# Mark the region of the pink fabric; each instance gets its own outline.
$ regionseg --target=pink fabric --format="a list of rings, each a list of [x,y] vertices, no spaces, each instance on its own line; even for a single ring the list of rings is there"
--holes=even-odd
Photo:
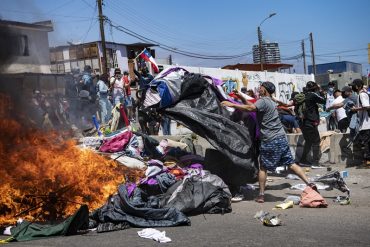
[[[302,193],[301,196],[300,206],[303,207],[317,208],[322,207],[328,207],[328,205],[324,198],[316,191],[311,188],[312,187],[307,186]]]
[[[107,152],[111,153],[121,151],[123,151],[126,147],[133,135],[132,132],[128,131],[126,131],[116,136],[111,139],[107,140],[105,140],[101,146],[100,145],[99,151],[103,152]]]

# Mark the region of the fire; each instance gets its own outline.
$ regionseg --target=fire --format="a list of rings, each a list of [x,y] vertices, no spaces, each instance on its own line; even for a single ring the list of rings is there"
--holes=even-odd
[[[90,211],[102,206],[110,195],[116,192],[118,185],[128,179],[135,182],[142,176],[142,171],[130,169],[89,150],[79,148],[74,140],[64,140],[58,133],[27,129],[18,122],[10,118],[4,118],[2,115],[0,121],[0,225],[14,223],[20,217],[30,220],[52,220],[59,219],[72,214],[79,208],[80,204],[88,204]]]

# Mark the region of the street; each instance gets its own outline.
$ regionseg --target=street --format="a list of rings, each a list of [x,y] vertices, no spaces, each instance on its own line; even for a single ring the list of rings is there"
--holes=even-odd
[[[270,188],[266,193],[266,203],[258,204],[252,200],[248,200],[232,204],[233,212],[225,215],[199,215],[191,218],[191,226],[164,228],[157,228],[161,231],[166,231],[166,235],[172,239],[172,243],[161,244],[149,239],[140,238],[136,233],[142,229],[136,228],[113,232],[99,233],[91,232],[87,234],[67,237],[58,237],[19,243],[11,243],[10,246],[146,246],[170,245],[175,246],[369,246],[370,240],[369,228],[370,218],[369,210],[370,200],[369,194],[370,188],[370,182],[368,178],[370,174],[370,169],[347,168],[349,175],[346,181],[352,192],[351,205],[343,206],[332,201],[336,196],[344,194],[335,189],[331,191],[320,191],[330,207],[317,209],[295,207],[287,210],[271,210],[275,205],[280,203],[289,195],[300,195],[300,191],[291,190],[287,188],[279,191],[279,185],[284,188],[287,183],[296,184],[301,181],[288,180],[283,177],[269,176],[274,182],[267,183]],[[273,214],[281,214],[282,226],[274,227],[263,226],[261,222],[253,218],[255,213],[260,210],[268,211]],[[307,176],[313,176],[317,174],[324,174],[325,169],[311,169]],[[343,170],[345,166],[334,165],[332,169]],[[253,198],[252,194],[247,198]]]

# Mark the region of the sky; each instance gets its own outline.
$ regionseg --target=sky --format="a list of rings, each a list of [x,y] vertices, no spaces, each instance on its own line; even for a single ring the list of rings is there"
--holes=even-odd
[[[205,55],[238,55],[251,52],[253,45],[258,43],[257,28],[260,23],[272,13],[277,13],[261,25],[263,39],[279,43],[282,62],[294,64],[295,73],[303,73],[303,60],[290,58],[302,53],[301,43],[304,39],[306,55],[310,55],[309,33],[313,32],[314,48],[316,59],[316,64],[343,61],[362,63],[364,75],[369,68],[367,47],[370,42],[369,21],[370,0],[364,0],[227,0],[189,0],[185,1],[163,0],[152,1],[148,0],[103,0],[103,14],[109,18],[114,25],[122,26],[156,42],[180,50]],[[86,42],[100,40],[99,25],[97,15],[96,0],[0,0],[0,18],[10,20],[25,22],[33,22],[47,20],[52,20],[54,24],[54,31],[49,34],[49,46],[66,45],[67,41],[78,42]],[[209,67],[221,67],[225,65],[239,63],[253,63],[252,54],[225,60],[207,60],[188,57],[172,53],[174,63],[182,65]],[[106,40],[121,43],[129,44],[141,41],[118,30],[106,23],[105,28]],[[167,58],[170,53],[160,48],[156,48],[156,58]],[[307,65],[311,64],[311,57],[306,57]]]

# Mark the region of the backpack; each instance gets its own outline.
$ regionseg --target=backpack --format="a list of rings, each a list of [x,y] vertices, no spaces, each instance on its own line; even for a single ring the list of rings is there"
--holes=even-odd
[[[299,93],[294,97],[295,107],[294,111],[295,111],[296,116],[299,120],[303,120],[305,118],[306,110],[305,98],[305,94],[301,93]]]

